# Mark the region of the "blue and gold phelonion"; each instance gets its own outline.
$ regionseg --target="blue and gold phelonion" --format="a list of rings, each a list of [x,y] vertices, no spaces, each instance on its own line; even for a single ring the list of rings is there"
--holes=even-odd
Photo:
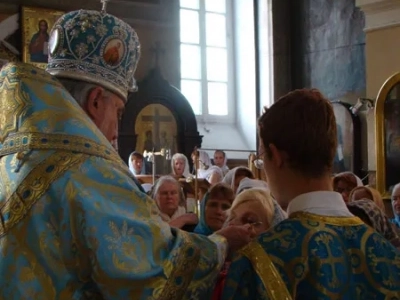
[[[158,299],[169,300],[187,298],[208,299],[213,290],[213,280],[217,275],[225,258],[227,244],[225,239],[217,235],[209,238],[193,235],[180,231],[171,231],[169,224],[162,221],[154,201],[138,191],[128,168],[104,136],[58,80],[43,70],[24,63],[11,63],[2,68],[0,75],[0,299],[137,299]]]

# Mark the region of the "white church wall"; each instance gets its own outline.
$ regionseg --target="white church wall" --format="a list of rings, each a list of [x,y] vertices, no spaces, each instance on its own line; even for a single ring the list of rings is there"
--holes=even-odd
[[[241,132],[236,125],[232,124],[217,124],[199,124],[198,129],[203,138],[202,148],[209,149],[220,149],[243,150],[249,150],[249,152],[242,152],[226,151],[228,159],[247,159],[251,150],[255,150],[255,145],[253,148],[249,147]],[[213,157],[214,151],[210,150],[208,151],[209,157]]]
[[[254,12],[253,1],[239,0],[234,0],[235,26],[235,36],[236,76],[237,126],[249,150],[256,148],[256,125],[257,121],[256,108],[256,95],[255,44],[254,21]]]
[[[234,78],[235,84],[234,97],[230,101],[235,102],[236,116],[234,123],[222,123],[202,122],[200,118],[198,120],[199,131],[203,136],[203,140],[202,147],[209,149],[219,149],[248,150],[248,152],[241,152],[227,151],[227,156],[232,159],[247,159],[248,157],[250,151],[256,151],[257,126],[256,103],[255,62],[254,15],[253,5],[252,1],[244,0],[233,0],[234,26],[234,47],[235,67]],[[208,151],[211,156],[213,151]]]

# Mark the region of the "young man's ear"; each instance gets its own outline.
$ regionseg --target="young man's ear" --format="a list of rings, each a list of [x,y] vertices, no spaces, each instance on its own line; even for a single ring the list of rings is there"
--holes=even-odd
[[[278,150],[274,144],[269,144],[268,147],[271,154],[271,160],[274,165],[278,168],[282,167],[282,166],[284,162],[284,156],[282,152]]]
[[[105,92],[103,88],[99,87],[95,87],[88,93],[87,100],[85,104],[85,109],[87,113],[92,120],[96,120],[100,118],[102,118],[104,103],[103,105],[104,92]]]

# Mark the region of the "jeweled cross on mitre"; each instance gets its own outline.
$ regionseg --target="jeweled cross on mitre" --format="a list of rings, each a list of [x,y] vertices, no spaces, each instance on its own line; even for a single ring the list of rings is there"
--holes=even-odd
[[[102,13],[106,13],[107,3],[110,1],[108,0],[100,0],[100,1],[102,4],[102,9],[101,11]]]

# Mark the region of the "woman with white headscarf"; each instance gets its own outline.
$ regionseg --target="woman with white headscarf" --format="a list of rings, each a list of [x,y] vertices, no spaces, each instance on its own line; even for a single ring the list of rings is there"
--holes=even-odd
[[[253,188],[268,189],[268,186],[266,182],[262,180],[253,179],[246,177],[241,180],[237,189],[236,194],[237,195],[244,191],[245,190]]]
[[[155,200],[158,207],[160,216],[164,221],[169,223],[171,227],[182,228],[186,225],[193,225],[193,229],[198,222],[198,218],[196,214],[192,213],[187,213],[185,205],[185,201],[181,187],[179,183],[174,177],[167,175],[159,178],[156,182],[151,192],[151,197]]]
[[[347,203],[350,201],[349,196],[351,192],[354,188],[364,186],[361,179],[353,173],[351,172],[343,172],[336,175],[335,176],[333,180],[333,190],[341,194],[344,201]]]
[[[143,187],[141,183],[139,182],[135,176],[145,174],[145,172],[143,162],[143,155],[138,152],[135,151],[130,154],[128,163],[129,169],[132,174],[132,178],[141,192],[146,193],[149,189],[152,186]]]
[[[183,154],[181,153],[177,153],[172,156],[171,163],[172,174],[174,175],[174,176],[187,178],[190,177],[189,164],[187,157]]]
[[[225,176],[222,181],[223,182],[231,186],[231,187],[236,195],[237,191],[237,190],[242,179],[248,177],[246,178],[254,179],[255,177],[251,170],[249,168],[245,167],[236,167],[232,169],[225,175]]]
[[[140,153],[136,151],[135,151],[130,154],[128,162],[129,169],[133,175],[143,175],[145,174],[144,159],[143,155]]]
[[[222,181],[223,177],[223,173],[221,169],[219,167],[211,165],[211,160],[207,152],[203,150],[196,150],[192,153],[192,159],[195,166],[196,168],[196,151],[197,151],[198,158],[199,162],[199,167],[197,171],[197,174],[198,178],[202,178],[206,180],[212,185]]]
[[[221,168],[222,171],[224,176],[228,173],[229,169],[229,168],[227,165],[227,158],[226,153],[222,150],[216,150],[214,153],[214,165],[215,165]]]

